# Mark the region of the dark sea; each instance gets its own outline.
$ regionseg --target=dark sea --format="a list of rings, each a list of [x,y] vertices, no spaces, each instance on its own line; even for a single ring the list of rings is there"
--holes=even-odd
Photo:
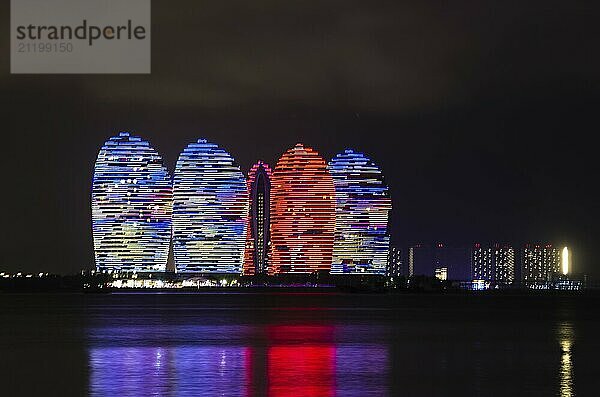
[[[511,296],[306,293],[117,293],[109,294],[0,294],[0,396],[446,396],[600,396],[600,299],[580,296]]]

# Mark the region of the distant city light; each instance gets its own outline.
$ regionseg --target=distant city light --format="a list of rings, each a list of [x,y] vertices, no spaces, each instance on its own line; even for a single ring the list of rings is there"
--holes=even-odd
[[[471,284],[471,288],[472,290],[481,291],[489,289],[490,285],[491,284],[487,281],[485,280],[473,280]]]
[[[552,274],[559,274],[561,265],[560,260],[561,254],[559,249],[549,244],[543,246],[540,244],[536,244],[532,246],[528,244],[524,248],[522,254],[522,263],[521,268],[523,281],[528,283],[547,282]]]
[[[510,245],[502,244],[496,244],[484,246],[478,242],[473,248],[471,252],[471,277],[475,280],[484,280],[502,284],[509,284],[514,281],[515,265],[515,250]]]
[[[440,280],[442,281],[446,281],[447,279],[447,275],[448,271],[447,267],[443,267],[441,268],[436,268],[435,271],[435,277]]]

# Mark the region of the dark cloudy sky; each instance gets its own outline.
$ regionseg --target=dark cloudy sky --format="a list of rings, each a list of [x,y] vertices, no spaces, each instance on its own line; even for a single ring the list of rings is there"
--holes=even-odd
[[[597,148],[593,143],[598,127],[600,96],[600,13],[594,1],[388,1],[152,1],[152,75],[9,75],[9,34],[0,36],[0,40],[0,99],[2,139],[2,215],[0,270],[68,272],[93,266],[90,214],[90,187],[94,160],[101,143],[120,130],[131,130],[146,138],[162,153],[172,172],[179,152],[190,142],[203,136],[230,150],[245,172],[258,157],[272,163],[298,140],[314,147],[328,159],[348,146],[366,152],[383,168],[393,194],[392,234],[394,243],[404,245],[420,240],[469,245],[475,241],[548,241],[573,246],[576,269],[600,276],[597,240],[599,236]],[[9,1],[0,6],[0,22],[5,33],[9,31]]]

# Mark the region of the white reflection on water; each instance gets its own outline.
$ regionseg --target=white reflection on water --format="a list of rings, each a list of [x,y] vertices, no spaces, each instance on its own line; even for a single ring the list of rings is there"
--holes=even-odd
[[[572,354],[572,349],[574,342],[574,333],[572,324],[569,322],[561,322],[558,327],[558,338],[561,349],[561,354],[559,372],[559,384],[560,390],[559,395],[562,397],[569,397],[574,396],[573,386],[574,382],[574,372]]]

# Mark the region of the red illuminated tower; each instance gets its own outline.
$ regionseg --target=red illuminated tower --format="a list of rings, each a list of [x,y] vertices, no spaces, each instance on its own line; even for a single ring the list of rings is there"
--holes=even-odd
[[[297,144],[280,158],[274,171],[271,183],[271,232],[272,252],[269,274],[288,273],[310,273],[322,270],[329,271],[332,263],[335,223],[335,194],[333,181],[325,162],[316,151],[301,144]]]
[[[251,275],[265,273],[268,268],[268,260],[270,244],[270,196],[272,172],[268,164],[262,161],[258,161],[251,169],[248,175],[248,192],[250,201],[247,232],[246,245],[243,271],[245,275]]]

